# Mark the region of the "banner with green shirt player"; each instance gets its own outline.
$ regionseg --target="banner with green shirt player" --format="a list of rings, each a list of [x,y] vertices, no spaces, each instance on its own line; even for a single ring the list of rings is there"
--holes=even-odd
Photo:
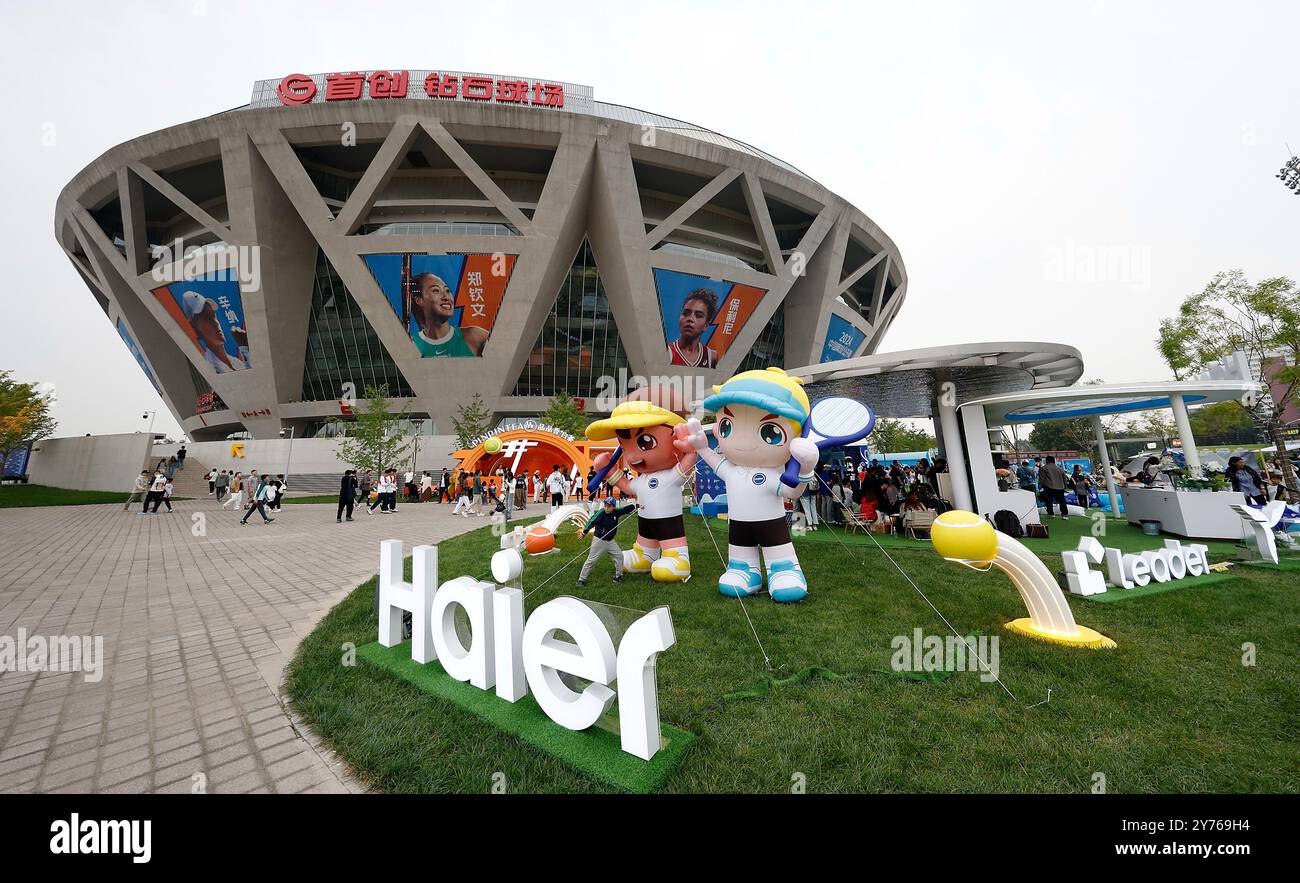
[[[433,358],[481,356],[492,331],[517,256],[502,254],[471,254],[457,253],[442,255],[400,253],[364,255],[365,262],[422,357]]]

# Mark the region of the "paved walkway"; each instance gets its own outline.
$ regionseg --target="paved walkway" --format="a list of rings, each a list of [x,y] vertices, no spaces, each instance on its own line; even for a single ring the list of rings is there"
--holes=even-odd
[[[276,697],[283,671],[298,644],[331,607],[378,570],[379,541],[397,537],[409,548],[483,526],[488,519],[451,517],[451,505],[403,505],[396,514],[367,516],[359,509],[354,523],[335,524],[333,505],[286,505],[271,525],[238,523],[239,516],[207,499],[175,504],[177,513],[144,516],[103,505],[0,510],[0,635],[103,636],[103,679],[91,684],[79,673],[0,672],[0,792],[191,792],[198,782],[209,792],[357,791],[358,785],[303,738]],[[194,536],[194,516],[206,516],[206,535]]]

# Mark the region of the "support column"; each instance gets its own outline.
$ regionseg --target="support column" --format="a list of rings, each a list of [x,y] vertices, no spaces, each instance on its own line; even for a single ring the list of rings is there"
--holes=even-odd
[[[1185,402],[1181,394],[1175,394],[1170,396],[1171,405],[1179,435],[1189,475],[1193,477],[1199,478],[1201,474],[1201,466],[1197,449],[1195,443]]]
[[[1106,487],[1110,501],[1112,517],[1118,517],[1120,503],[1111,469],[1111,463],[1105,440],[1104,425],[1099,415],[1092,415],[1092,422],[1098,446],[1100,464],[1102,468]]]
[[[943,383],[947,378],[940,379],[937,375],[936,380],[937,389],[934,404],[934,411],[943,441],[943,455],[947,462],[952,485],[952,502],[955,508],[970,511],[974,511],[964,448],[964,442],[958,426],[956,398],[952,391],[943,389]],[[984,441],[987,447],[987,433]]]

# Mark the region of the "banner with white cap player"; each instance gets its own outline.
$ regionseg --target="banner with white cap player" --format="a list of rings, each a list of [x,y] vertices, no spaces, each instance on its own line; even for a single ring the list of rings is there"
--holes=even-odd
[[[215,373],[220,374],[249,368],[249,348],[238,281],[230,272],[223,271],[197,280],[179,282],[153,289],[152,293],[184,333],[197,347],[204,360]]]
[[[587,440],[602,441],[617,438],[620,448],[598,455],[592,463],[598,474],[588,487],[593,493],[607,474],[617,479],[608,483],[637,501],[638,535],[632,548],[624,553],[624,569],[629,573],[649,573],[657,582],[681,582],[691,577],[690,561],[683,519],[683,487],[693,473],[698,454],[686,440],[685,406],[678,392],[668,387],[649,386],[634,391],[605,419],[593,422],[586,429]],[[613,467],[620,459],[638,474],[630,479]]]

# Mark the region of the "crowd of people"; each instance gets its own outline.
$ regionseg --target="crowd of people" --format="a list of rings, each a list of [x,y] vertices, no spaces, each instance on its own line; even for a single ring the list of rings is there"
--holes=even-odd
[[[1068,474],[1057,464],[1055,457],[1049,456],[1021,460],[1018,464],[1004,459],[996,465],[999,490],[1025,489],[1035,493],[1051,515],[1058,506],[1062,517],[1067,517],[1065,495],[1067,491],[1074,491],[1079,506],[1086,511],[1089,507],[1092,490],[1105,487],[1104,475],[1086,473],[1080,464],[1074,464]],[[1291,503],[1297,502],[1285,485],[1283,472],[1275,460],[1270,460],[1265,468],[1266,478],[1240,456],[1232,456],[1223,475],[1233,490],[1242,493],[1251,502],[1262,504],[1275,500]],[[1112,481],[1119,487],[1133,486],[1171,490],[1175,487],[1174,477],[1182,472],[1170,454],[1147,456],[1135,473],[1110,465]]]
[[[821,465],[816,471],[816,479],[796,502],[807,529],[816,530],[823,524],[842,526],[848,520],[846,513],[851,512],[866,523],[894,527],[901,525],[910,511],[945,511],[952,505],[941,499],[938,476],[947,471],[946,460],[937,457],[933,463],[924,457],[914,465],[905,465],[896,460],[886,465],[875,459]]]
[[[360,474],[355,470],[347,470],[341,480],[336,521],[351,521],[355,505],[365,505],[368,514],[390,514],[396,512],[398,502],[448,504],[453,506],[452,514],[467,518],[503,513],[508,521],[516,510],[526,510],[530,502],[535,505],[548,504],[551,510],[572,500],[580,502],[589,497],[585,486],[596,475],[593,468],[586,477],[569,475],[560,464],[554,464],[545,476],[540,470],[514,472],[509,466],[500,466],[491,471],[443,468],[440,472],[406,470],[401,476],[396,468],[385,469],[376,479],[370,471]],[[603,486],[590,496],[595,499],[616,494],[621,500],[622,494]]]

